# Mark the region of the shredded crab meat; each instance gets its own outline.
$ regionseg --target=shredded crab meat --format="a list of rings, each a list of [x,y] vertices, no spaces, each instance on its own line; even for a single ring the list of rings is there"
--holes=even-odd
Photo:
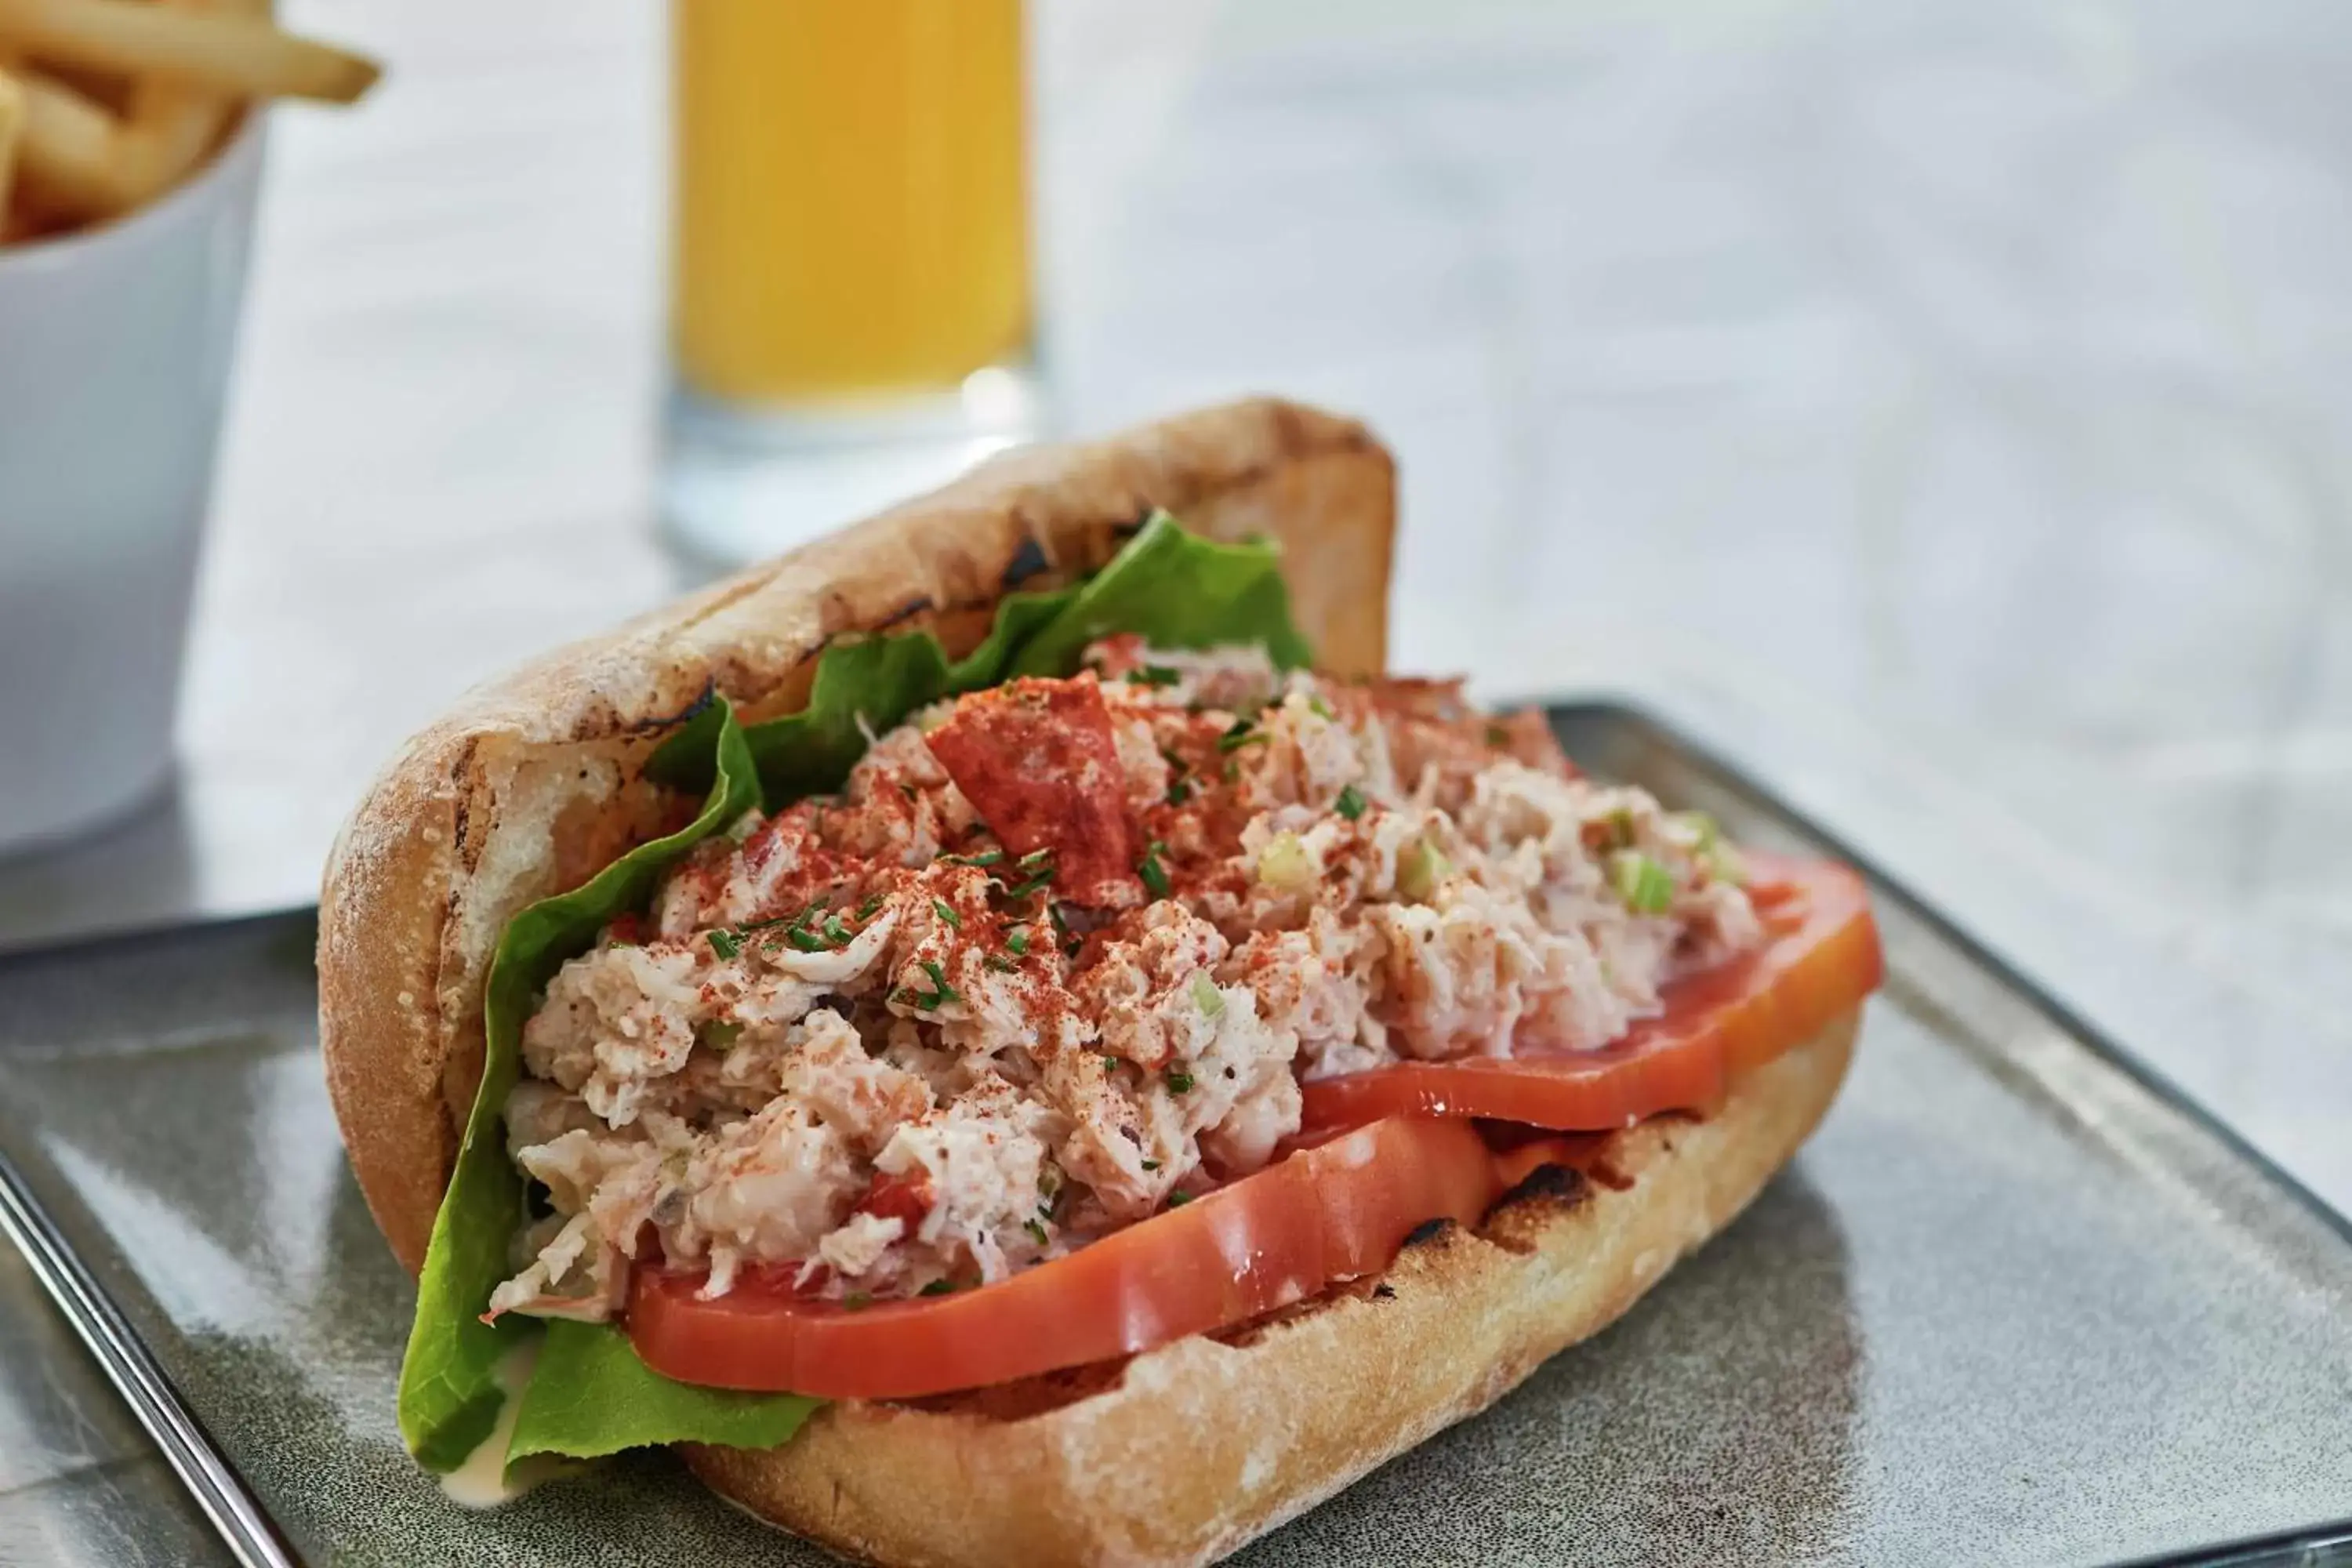
[[[491,1310],[601,1320],[619,1308],[631,1266],[652,1258],[708,1269],[704,1293],[724,1295],[751,1271],[811,1298],[892,1297],[978,1285],[1065,1253],[1190,1193],[1262,1167],[1299,1127],[1301,1081],[1403,1061],[1602,1047],[1659,1007],[1661,987],[1759,940],[1735,854],[1703,819],[1578,775],[1537,715],[1486,716],[1443,681],[1344,683],[1276,668],[1260,648],[1165,651],[1119,637],[1097,644],[1081,676],[940,704],[877,736],[839,795],[747,819],[700,847],[667,878],[646,916],[624,919],[556,974],[521,1037],[524,1075],[505,1106],[509,1147],[539,1206]],[[1010,747],[1047,736],[1059,713],[1085,725],[1083,770],[1004,766]],[[1113,821],[1131,874],[1109,875],[1100,837]],[[1087,889],[1055,885],[1060,865],[1087,865]]]

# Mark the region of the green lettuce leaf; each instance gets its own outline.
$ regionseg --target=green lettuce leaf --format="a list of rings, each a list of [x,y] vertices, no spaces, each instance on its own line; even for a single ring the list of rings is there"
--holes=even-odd
[[[982,689],[1002,681],[1012,653],[1053,622],[1079,592],[1072,589],[1008,595],[1001,604],[989,637],[962,659],[950,662],[937,638],[928,631],[875,637],[835,644],[821,658],[806,710],[747,728],[746,733],[772,807],[838,788],[867,747],[859,717],[877,734],[894,727],[917,710],[945,696]]]
[[[700,814],[686,828],[633,849],[579,889],[533,904],[512,918],[503,933],[487,981],[485,1020],[488,1045],[481,1084],[432,1234],[399,1390],[398,1413],[403,1437],[423,1463],[437,1471],[453,1468],[490,1433],[504,1396],[496,1375],[499,1361],[537,1325],[513,1314],[488,1325],[478,1321],[492,1289],[509,1274],[509,1244],[525,1215],[523,1179],[508,1156],[501,1125],[501,1108],[519,1074],[520,1026],[550,978],[566,960],[590,948],[610,919],[648,902],[664,873],[692,848],[757,805],[759,785],[742,729],[722,698],[691,720],[683,734],[714,754],[714,781]]]
[[[1221,545],[1185,532],[1166,511],[1155,511],[1139,533],[1014,655],[1004,675],[1055,676],[1073,671],[1086,645],[1104,636],[1137,632],[1157,647],[1189,649],[1234,643],[1263,643],[1279,668],[1299,668],[1311,663],[1311,650],[1292,622],[1276,547],[1264,543]]]
[[[629,1448],[686,1440],[726,1446],[770,1448],[787,1440],[823,1401],[796,1395],[749,1394],[701,1387],[672,1381],[645,1366],[624,1332],[612,1325],[558,1321],[549,1322],[506,1455],[509,1464],[540,1453],[593,1458]]]
[[[1069,674],[1091,640],[1133,631],[1165,647],[1261,642],[1285,668],[1308,663],[1271,546],[1221,546],[1186,534],[1164,513],[1156,513],[1110,563],[1082,585],[1006,596],[985,641],[956,661],[928,631],[837,641],[821,656],[806,710],[747,728],[716,695],[649,760],[647,774],[671,786],[707,793],[703,810],[686,829],[635,849],[579,889],[524,909],[505,930],[487,983],[485,1075],[430,1244],[399,1395],[400,1429],[417,1458],[434,1469],[452,1469],[491,1432],[504,1398],[497,1373],[503,1357],[534,1333],[544,1336],[518,1413],[508,1459],[547,1454],[590,1458],[633,1447],[683,1441],[766,1447],[786,1440],[819,1402],[790,1394],[745,1394],[676,1383],[646,1369],[616,1328],[508,1316],[492,1326],[478,1321],[491,1290],[509,1275],[509,1243],[525,1217],[524,1182],[506,1154],[499,1111],[518,1075],[520,1028],[549,980],[616,915],[646,904],[665,873],[692,848],[760,803],[771,809],[838,786],[866,746],[861,720],[877,734],[938,698],[994,685],[1016,674]]]

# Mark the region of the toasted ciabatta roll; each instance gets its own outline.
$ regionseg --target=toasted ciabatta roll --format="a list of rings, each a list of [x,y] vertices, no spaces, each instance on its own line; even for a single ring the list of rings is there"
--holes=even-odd
[[[482,1069],[484,979],[501,930],[520,908],[580,883],[654,827],[663,804],[639,773],[659,739],[714,686],[752,721],[802,707],[819,652],[842,636],[927,626],[957,656],[984,637],[1000,597],[1091,573],[1158,507],[1210,538],[1277,540],[1298,626],[1330,672],[1381,670],[1395,484],[1391,457],[1361,426],[1292,405],[1260,400],[1181,417],[1097,444],[1034,449],[493,682],[412,742],[374,785],[337,843],[322,888],[319,961],[322,1049],[332,1100],[369,1206],[404,1265],[418,1269]],[[844,1551],[892,1563],[1194,1563],[1225,1552],[1504,1394],[1549,1354],[1597,1331],[1740,1209],[1811,1131],[1837,1090],[1855,1030],[1852,1015],[1742,1079],[1709,1120],[1660,1119],[1606,1140],[1592,1181],[1576,1172],[1543,1172],[1475,1227],[1419,1237],[1388,1271],[1241,1329],[1177,1342],[1123,1363],[910,1405],[833,1404],[776,1450],[692,1448],[687,1459],[709,1483],[774,1521]]]

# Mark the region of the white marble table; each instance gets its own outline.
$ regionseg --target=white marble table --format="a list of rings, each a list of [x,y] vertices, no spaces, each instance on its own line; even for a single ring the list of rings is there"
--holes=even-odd
[[[1754,767],[2146,1056],[2340,1208],[2352,1205],[2352,35],[2324,1],[1721,0],[1691,5],[1165,1],[1150,8],[1046,0],[1037,14],[1038,151],[1051,377],[1066,424],[1089,430],[1245,389],[1279,389],[1369,416],[1404,456],[1407,520],[1396,612],[1400,664],[1469,670],[1487,695],[1619,691],[1646,700]],[[105,841],[0,868],[0,942],[303,903],[339,816],[388,748],[473,679],[662,595],[668,574],[647,523],[660,353],[660,11],[633,0],[315,0],[298,17],[380,48],[395,75],[356,115],[283,115],[190,668],[177,793]],[[89,1454],[47,1474],[0,1472],[0,1559],[37,1537],[63,1562],[110,1560],[42,1510],[89,1477]],[[0,1366],[51,1332],[0,1264]]]

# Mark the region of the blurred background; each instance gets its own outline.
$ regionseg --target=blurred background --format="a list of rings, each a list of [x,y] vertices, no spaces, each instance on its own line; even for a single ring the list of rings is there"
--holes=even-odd
[[[2352,33],[2321,0],[1690,0],[1675,5],[1524,0],[1034,0],[1026,16],[1036,371],[1047,427],[1081,434],[1244,391],[1278,391],[1366,416],[1401,455],[1405,492],[1392,662],[1468,673],[1486,698],[1612,693],[1641,700],[1757,772],[2156,1063],[2341,1208],[2352,1194]],[[336,826],[390,750],[476,679],[667,596],[683,571],[656,529],[667,371],[667,8],[640,0],[291,0],[289,20],[376,53],[391,75],[348,116],[278,115],[179,719],[180,773],[171,794],[100,839],[0,863],[0,942],[305,903]]]

